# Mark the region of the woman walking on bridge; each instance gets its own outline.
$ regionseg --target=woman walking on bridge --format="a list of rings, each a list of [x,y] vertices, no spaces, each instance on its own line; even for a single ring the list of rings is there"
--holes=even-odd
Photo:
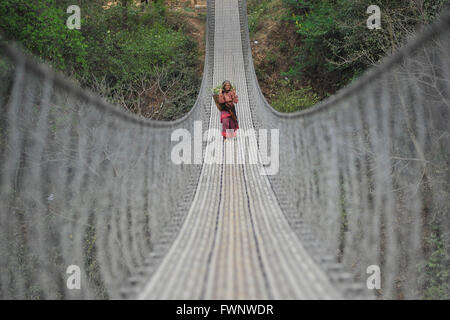
[[[238,97],[236,94],[235,88],[232,88],[230,81],[226,80],[222,83],[222,87],[220,90],[219,99],[219,103],[221,107],[221,112],[220,118],[222,125],[222,135],[224,139],[228,138],[235,137],[239,128],[235,106],[236,103],[238,103]]]

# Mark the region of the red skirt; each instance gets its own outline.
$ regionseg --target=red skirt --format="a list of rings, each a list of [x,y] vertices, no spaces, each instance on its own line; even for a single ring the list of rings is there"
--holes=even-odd
[[[221,111],[221,115],[220,117],[222,125],[222,136],[228,138],[236,136],[237,132],[239,128],[238,121],[233,120],[230,113],[227,111]],[[228,131],[228,136],[227,133],[227,129]]]

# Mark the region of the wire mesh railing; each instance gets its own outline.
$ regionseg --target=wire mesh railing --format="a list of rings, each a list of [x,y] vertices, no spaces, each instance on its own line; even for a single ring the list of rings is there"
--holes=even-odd
[[[0,189],[0,297],[4,299],[25,299],[120,298],[120,289],[129,277],[148,262],[149,253],[154,252],[156,240],[161,238],[164,227],[187,211],[202,165],[175,165],[170,160],[171,132],[178,128],[192,129],[194,120],[208,119],[208,109],[211,97],[207,93],[212,81],[213,35],[207,31],[206,58],[202,83],[196,103],[190,112],[181,119],[172,122],[148,121],[111,105],[75,85],[47,67],[24,55],[17,49],[3,43],[1,47],[0,140]],[[79,290],[69,290],[66,281],[71,272],[69,266],[78,266],[84,282]],[[213,15],[207,15],[208,30],[214,27]]]
[[[327,100],[308,110],[289,114],[277,112],[267,103],[258,85],[251,54],[246,7],[246,0],[241,0],[241,26],[243,30],[243,46],[249,93],[252,99],[255,126],[280,129],[280,173],[269,177],[280,202],[289,220],[302,220],[308,224],[307,236],[315,239],[322,245],[311,248],[320,263],[326,257],[331,266],[339,265],[350,272],[353,279],[365,287],[372,268],[379,268],[381,277],[381,289],[372,291],[379,297],[389,299],[407,299],[424,297],[426,289],[445,290],[448,268],[448,251],[450,247],[449,221],[450,201],[450,21],[450,9],[443,10],[439,20],[378,66],[370,70],[362,77]]]
[[[212,87],[214,32],[214,1],[208,1],[206,57],[203,79],[197,102],[188,115],[174,122],[145,121],[109,105],[7,45],[1,44],[0,132],[0,297],[4,299],[21,299],[120,298],[120,287],[141,267],[149,263],[148,257],[163,234],[164,226],[173,221],[181,225],[183,213],[187,212],[202,165],[174,165],[170,160],[170,133],[177,128],[193,129],[195,119],[208,123],[211,100],[206,88]],[[250,46],[245,0],[239,3],[246,78],[254,127],[280,130],[280,172],[269,179],[288,220],[301,219],[308,225],[308,234],[321,244],[310,248],[317,259],[329,258],[329,262],[342,265],[356,281],[365,283],[368,266],[378,266],[381,271],[381,289],[376,291],[379,298],[422,298],[428,283],[442,280],[442,275],[427,267],[435,248],[432,241],[439,240],[441,248],[449,249],[450,151],[450,12],[445,12],[439,21],[385,62],[348,87],[318,106],[300,113],[282,114],[272,109],[263,97],[255,75]],[[86,278],[80,290],[69,290],[66,283],[67,267],[77,265]]]

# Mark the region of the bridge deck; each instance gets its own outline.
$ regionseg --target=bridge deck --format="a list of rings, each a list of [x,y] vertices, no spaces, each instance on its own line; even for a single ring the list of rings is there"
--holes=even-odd
[[[177,237],[166,255],[138,296],[141,299],[327,299],[341,298],[338,291],[331,285],[323,271],[314,263],[289,225],[281,210],[273,192],[267,176],[260,174],[261,165],[249,164],[210,164],[204,163],[194,200]],[[245,75],[240,30],[238,4],[238,0],[228,0],[215,2],[214,84],[219,84],[226,78],[236,85],[239,98],[237,109],[241,131],[253,128]],[[220,138],[207,146],[221,151],[220,158],[245,148],[241,140],[235,139],[225,142]],[[211,109],[210,128],[220,128],[219,114],[211,98]],[[205,155],[212,151],[207,149]]]

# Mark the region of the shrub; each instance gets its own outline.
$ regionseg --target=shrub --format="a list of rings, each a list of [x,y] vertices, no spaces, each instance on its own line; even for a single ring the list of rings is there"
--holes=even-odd
[[[300,111],[308,108],[314,105],[320,101],[320,97],[316,94],[312,92],[311,88],[306,87],[295,90],[290,90],[286,88],[281,89],[280,91],[272,101],[271,104],[275,109],[281,112],[291,112]]]
[[[71,30],[66,27],[66,17],[69,17],[64,10],[56,5],[56,0],[32,0],[28,1],[12,0],[2,0],[0,3],[0,26],[1,34],[5,39],[19,41],[24,48],[36,55],[49,62],[58,69],[66,71],[70,73],[76,70],[84,70],[86,66],[87,45],[84,37],[80,31],[75,29]]]

